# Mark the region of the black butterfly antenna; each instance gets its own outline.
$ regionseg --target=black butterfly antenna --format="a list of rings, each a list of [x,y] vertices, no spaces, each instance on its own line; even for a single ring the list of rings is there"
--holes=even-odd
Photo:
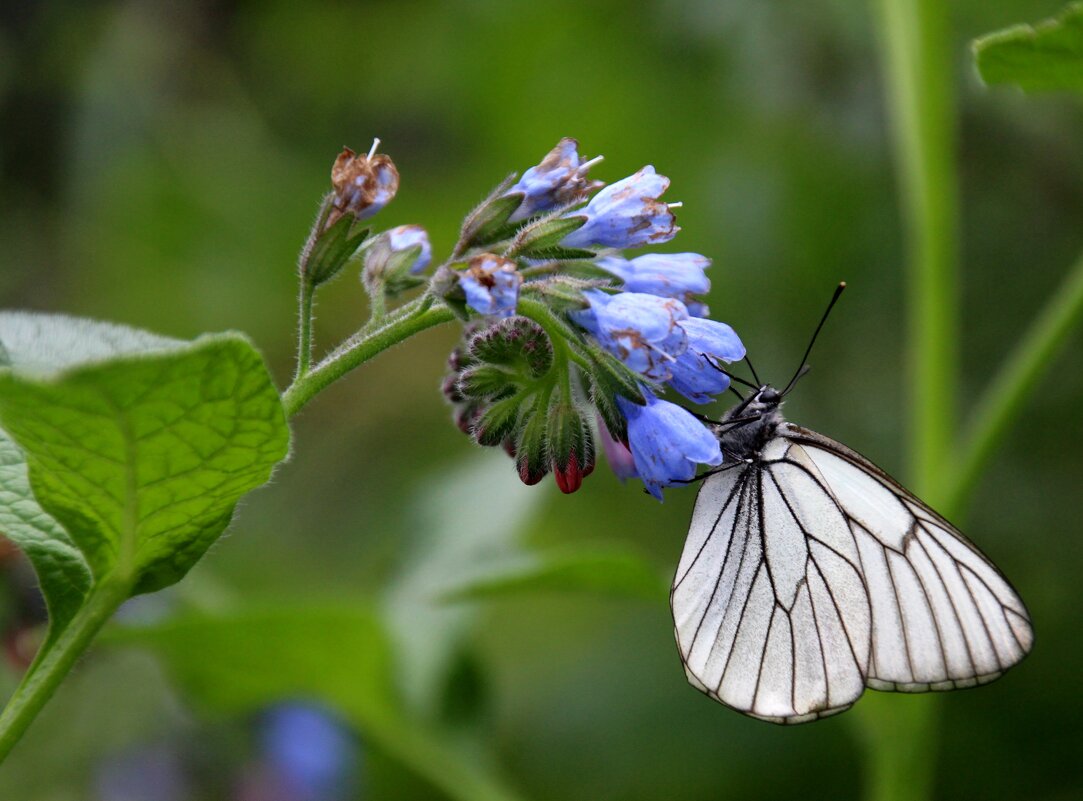
[[[741,377],[736,375],[724,368],[718,359],[704,354],[704,358],[710,366],[730,379],[754,390],[760,390],[760,384],[754,384]],[[741,397],[739,393],[737,397]]]
[[[756,383],[756,389],[760,389],[763,385],[758,377],[758,375],[750,359],[746,353],[744,360],[748,366],[753,376],[753,378]]]
[[[820,332],[825,324],[832,309],[846,287],[846,282],[842,281],[838,285],[812,336],[800,363],[792,378],[780,394],[784,396],[790,392],[802,376],[807,373],[810,368],[807,362],[809,356]]]

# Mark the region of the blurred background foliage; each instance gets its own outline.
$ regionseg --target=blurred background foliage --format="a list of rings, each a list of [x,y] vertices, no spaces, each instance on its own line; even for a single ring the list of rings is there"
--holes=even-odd
[[[563,135],[577,136],[585,153],[607,155],[596,176],[613,181],[650,162],[672,179],[683,232],[669,250],[695,250],[713,257],[711,309],[740,332],[762,375],[785,381],[837,280],[851,287],[817,348],[813,371],[787,405],[789,417],[840,439],[905,476],[902,240],[871,4],[836,0],[788,3],[717,0],[372,2],[41,0],[0,6],[0,304],[109,319],[179,337],[236,327],[254,337],[284,386],[292,368],[296,255],[341,146],[365,149],[376,134],[399,166],[403,185],[379,224],[422,223],[439,253],[453,244],[461,217],[505,173],[532,165]],[[132,606],[130,617],[156,620],[176,609],[206,613],[268,603],[294,609],[377,610],[390,635],[389,679],[443,742],[529,799],[854,798],[862,785],[862,732],[847,715],[790,730],[727,712],[685,685],[662,592],[524,593],[490,602],[440,604],[439,596],[487,558],[594,543],[641,551],[664,578],[680,554],[694,491],[671,491],[662,506],[599,468],[578,494],[562,497],[550,483],[523,489],[503,453],[477,451],[451,423],[437,386],[456,335],[451,326],[418,336],[325,394],[296,421],[293,455],[270,487],[247,500],[232,531],[176,590]],[[338,781],[324,798],[425,799],[446,796],[376,737],[357,731],[349,638],[314,615],[293,624],[265,659],[271,675],[297,664],[336,675],[343,705],[315,724],[291,706],[257,710],[244,670],[215,674],[215,654],[161,628],[162,648],[187,655],[187,684],[144,650],[102,646],[87,658],[0,772],[0,798],[40,800],[294,799],[262,773],[282,726],[297,725],[320,754],[340,754]],[[1030,606],[1039,638],[1032,657],[993,686],[943,699],[938,797],[1076,799],[1083,791],[1080,607],[1083,354],[1078,332],[981,485],[966,530],[1010,576]],[[975,77],[966,44],[978,34],[1057,12],[1059,1],[959,0],[952,4],[954,84],[958,87],[964,246],[964,398],[979,391],[1078,252],[1083,214],[1083,111],[1077,98],[984,89]],[[361,285],[344,278],[320,296],[317,341],[333,345],[365,319]],[[9,657],[4,684],[15,682],[23,573],[8,560],[4,598]],[[355,675],[381,691],[370,664]]]

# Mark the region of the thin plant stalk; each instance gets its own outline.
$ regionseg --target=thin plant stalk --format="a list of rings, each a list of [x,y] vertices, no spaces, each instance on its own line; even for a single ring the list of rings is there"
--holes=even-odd
[[[292,417],[323,389],[363,363],[392,346],[426,329],[454,319],[454,314],[448,307],[428,296],[423,296],[408,303],[386,316],[381,325],[371,329],[367,328],[345,342],[303,375],[297,378],[283,393],[282,400],[288,417]]]
[[[946,509],[952,514],[960,514],[964,509],[981,473],[1012,425],[1019,417],[1026,401],[1037,387],[1046,369],[1060,351],[1071,332],[1083,318],[1083,256],[1079,256],[1066,277],[1008,358],[986,392],[977,403],[974,417],[957,451],[959,455],[952,463],[947,479]]]
[[[0,714],[0,763],[4,760],[92,642],[102,627],[130,594],[132,583],[109,576],[103,579],[88,595],[83,605],[57,638],[47,643],[37,656]]]
[[[886,93],[889,105],[907,246],[909,373],[912,415],[909,424],[911,486],[935,507],[944,499],[939,480],[955,427],[958,328],[957,319],[958,224],[953,105],[947,6],[939,0],[877,0]],[[868,751],[865,797],[870,801],[923,801],[930,798],[935,768],[937,700],[932,696],[899,703],[899,698],[869,696],[857,708]]]

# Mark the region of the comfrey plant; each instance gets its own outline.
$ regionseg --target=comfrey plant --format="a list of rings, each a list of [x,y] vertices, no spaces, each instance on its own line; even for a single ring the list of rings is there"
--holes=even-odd
[[[717,465],[723,460],[718,441],[694,414],[660,395],[669,390],[695,404],[708,403],[730,385],[718,363],[743,359],[744,347],[730,326],[710,319],[700,296],[709,291],[708,258],[694,253],[652,253],[627,259],[621,251],[666,243],[678,233],[673,204],[660,200],[670,181],[649,166],[607,187],[587,175],[600,158],[584,160],[574,139],[566,138],[521,177],[504,180],[465,220],[450,258],[425,277],[433,255],[424,228],[405,225],[374,236],[364,222],[393,197],[399,177],[386,155],[342,153],[333,170],[333,184],[301,260],[301,353],[296,381],[286,395],[287,408],[299,408],[326,379],[352,363],[351,352],[391,330],[413,330],[454,316],[463,321],[463,339],[451,355],[443,387],[458,426],[482,446],[501,446],[514,458],[521,481],[533,485],[551,472],[563,493],[575,492],[595,467],[596,441],[600,440],[618,475],[639,477],[659,501],[664,487],[693,478],[697,464]],[[311,302],[314,289],[343,269],[357,251],[364,255],[361,279],[371,299],[372,319],[356,338],[309,370]],[[387,313],[388,306],[405,290],[424,285],[422,296]]]
[[[105,323],[47,315],[0,312],[0,527],[34,565],[49,614],[47,635],[0,718],[0,760],[6,755],[104,624],[132,596],[162,589],[180,580],[227,527],[240,496],[263,483],[289,451],[288,420],[330,384],[387,348],[435,325],[459,320],[463,333],[442,386],[458,426],[480,445],[504,447],[523,482],[534,485],[550,472],[563,493],[575,492],[594,468],[598,441],[621,478],[636,476],[659,501],[664,487],[691,480],[699,464],[718,465],[723,459],[718,440],[697,415],[678,403],[705,404],[729,387],[721,364],[743,358],[744,348],[730,326],[710,319],[701,297],[709,288],[706,257],[689,253],[624,253],[669,242],[678,232],[672,204],[660,200],[670,181],[648,166],[608,187],[589,176],[598,161],[581,159],[575,139],[563,139],[538,165],[507,179],[466,217],[453,251],[436,267],[427,233],[416,224],[375,231],[374,218],[396,195],[400,179],[393,161],[374,146],[364,155],[345,149],[333,163],[330,186],[299,256],[299,340],[296,372],[288,389],[279,393],[257,349],[239,333],[207,335],[189,343]],[[313,362],[313,303],[318,290],[355,263],[370,301],[370,320],[318,362]]]

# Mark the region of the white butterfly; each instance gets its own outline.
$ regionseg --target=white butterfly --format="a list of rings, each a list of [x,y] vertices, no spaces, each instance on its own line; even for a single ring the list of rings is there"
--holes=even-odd
[[[952,525],[870,461],[836,441],[784,421],[779,409],[784,393],[765,385],[727,414],[717,429],[727,462],[703,481],[671,593],[676,639],[689,682],[714,699],[750,716],[778,723],[803,723],[846,710],[867,688],[915,692],[970,687],[992,681],[1025,656],[1033,644],[1033,629],[1024,603],[998,569]]]

